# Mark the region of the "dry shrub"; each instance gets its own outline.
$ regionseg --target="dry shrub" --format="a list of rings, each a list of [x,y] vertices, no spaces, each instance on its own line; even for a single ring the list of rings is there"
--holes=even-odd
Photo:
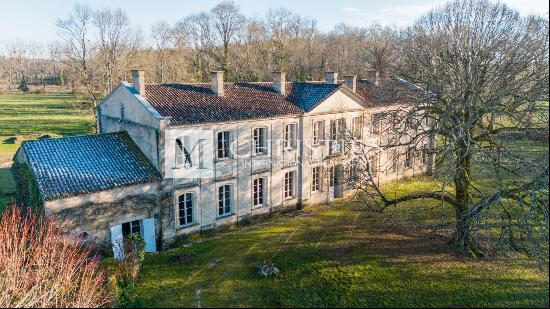
[[[91,257],[91,247],[81,242],[75,244],[66,239],[60,231],[56,229],[50,220],[39,218],[31,214],[22,215],[20,210],[13,206],[11,210],[4,213],[0,216],[0,307],[102,307],[110,304],[111,294],[107,285],[105,270],[101,267],[99,259],[95,256]]]

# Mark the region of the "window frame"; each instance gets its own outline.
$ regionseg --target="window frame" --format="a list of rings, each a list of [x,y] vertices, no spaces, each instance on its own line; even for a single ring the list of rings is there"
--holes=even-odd
[[[405,154],[404,167],[407,169],[413,168],[414,162],[414,148],[412,147],[408,147],[406,150]]]
[[[376,135],[378,135],[382,133],[382,123],[383,113],[376,113],[371,116],[371,134]]]
[[[352,134],[353,138],[358,139],[362,139],[363,135],[362,128],[363,130],[364,125],[363,116],[361,115],[359,116],[354,116],[352,119]],[[359,127],[357,127],[358,125],[359,122]]]
[[[254,155],[266,155],[270,152],[268,151],[267,134],[267,128],[265,127],[257,127],[253,128],[252,136],[253,144],[253,151]],[[263,134],[258,134],[261,132]]]
[[[178,210],[177,217],[177,222],[179,227],[186,227],[194,224],[195,222],[195,201],[196,201],[194,192],[181,192],[183,193],[177,195],[176,197],[177,201],[177,212]],[[182,220],[181,211],[182,202],[181,198],[183,195],[184,199],[183,204],[187,204],[190,201],[191,205],[190,210],[191,208],[191,221],[189,222],[187,221],[189,216],[188,212],[187,214],[188,209],[187,205],[184,206],[184,217],[186,222],[182,224]],[[187,196],[190,196],[190,200],[186,199],[189,197]]]
[[[216,156],[218,160],[224,160],[231,159],[231,140],[232,136],[231,131],[227,130],[223,131],[221,131],[217,132],[216,137]],[[220,140],[220,133],[222,138]],[[227,137],[226,139],[226,135],[227,133]]]
[[[322,171],[321,166],[315,166],[313,167],[312,168],[312,175],[311,188],[312,192],[321,192],[322,190]]]
[[[265,206],[267,205],[266,200],[267,202],[267,177],[258,177],[253,179],[252,186],[252,193],[253,207],[260,207]],[[260,193],[256,190],[260,188],[262,188],[261,189]]]
[[[284,144],[284,148],[287,149],[296,149],[297,147],[297,123],[293,122],[295,123],[291,123],[285,124],[284,130],[283,135],[284,133],[284,140],[283,138]],[[293,128],[291,132],[289,128]],[[290,133],[292,133],[292,136],[290,136]]]
[[[222,184],[217,187],[217,197],[218,195],[217,202],[217,217],[220,218],[226,217],[232,215],[233,197],[233,191],[232,193],[233,188],[232,184]],[[223,188],[223,192],[219,190]],[[222,214],[219,210],[223,210]]]
[[[283,189],[284,193],[283,195],[285,199],[291,199],[295,198],[296,182],[296,175],[295,171],[289,171],[285,173],[284,178],[284,184]]]
[[[313,122],[313,144],[316,145],[321,145],[325,143],[325,120],[319,120]]]

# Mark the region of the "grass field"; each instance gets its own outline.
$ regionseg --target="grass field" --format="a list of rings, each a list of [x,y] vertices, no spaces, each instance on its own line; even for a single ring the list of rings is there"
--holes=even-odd
[[[60,93],[51,93],[49,94],[8,94],[0,95],[0,209],[10,202],[14,193],[14,187],[10,172],[11,160],[23,140],[34,139],[44,135],[57,136],[81,134],[93,132],[93,125],[94,121],[90,103],[77,98],[74,94]],[[16,137],[16,142],[12,141],[12,137]]]
[[[146,257],[136,306],[147,307],[194,307],[196,291],[201,290],[201,305],[207,307],[455,307],[548,307],[548,268],[522,260],[497,259],[477,260],[464,260],[449,254],[445,235],[431,230],[433,224],[452,217],[448,209],[441,209],[432,204],[420,202],[405,204],[394,210],[400,218],[369,212],[358,204],[340,203],[328,206],[317,206],[276,218],[260,224],[208,236],[191,238],[187,245],[181,244],[176,248],[164,253]],[[264,261],[271,261],[281,270],[276,278],[259,278],[256,267]],[[408,191],[434,184],[429,181],[412,180],[394,185],[393,190]],[[176,261],[175,257],[187,254],[192,258],[185,262]]]

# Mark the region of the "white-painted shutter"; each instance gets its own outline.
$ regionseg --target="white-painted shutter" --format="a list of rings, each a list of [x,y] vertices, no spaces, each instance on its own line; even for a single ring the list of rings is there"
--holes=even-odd
[[[148,219],[143,219],[143,237],[145,241],[146,245],[145,248],[145,252],[156,252],[156,243],[155,222],[154,218],[150,218]]]
[[[124,256],[124,247],[123,240],[122,225],[118,225],[110,227],[111,240],[114,258],[118,260],[121,260]]]

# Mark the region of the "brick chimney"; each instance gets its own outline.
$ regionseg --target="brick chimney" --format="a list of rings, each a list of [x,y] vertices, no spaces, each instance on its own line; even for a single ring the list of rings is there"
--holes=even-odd
[[[224,71],[222,70],[218,70],[216,71],[212,71],[211,74],[211,88],[214,93],[218,96],[223,97],[224,95],[224,79],[223,74],[224,76]]]
[[[379,84],[379,75],[378,71],[374,70],[375,69],[371,69],[367,71],[367,79],[368,81],[377,85]]]
[[[144,70],[139,70],[135,69],[137,70],[131,70],[132,81],[132,85],[137,92],[142,96],[145,97],[145,85],[144,74]]]
[[[348,88],[354,92],[356,92],[356,75],[347,75],[345,76],[344,77],[344,83]]]
[[[326,84],[337,84],[338,80],[338,73],[336,72],[331,71],[327,71],[326,74],[326,79],[325,77]]]
[[[273,84],[273,88],[274,88],[276,92],[280,93],[281,95],[285,95],[286,93],[286,73],[284,72],[272,72]]]

